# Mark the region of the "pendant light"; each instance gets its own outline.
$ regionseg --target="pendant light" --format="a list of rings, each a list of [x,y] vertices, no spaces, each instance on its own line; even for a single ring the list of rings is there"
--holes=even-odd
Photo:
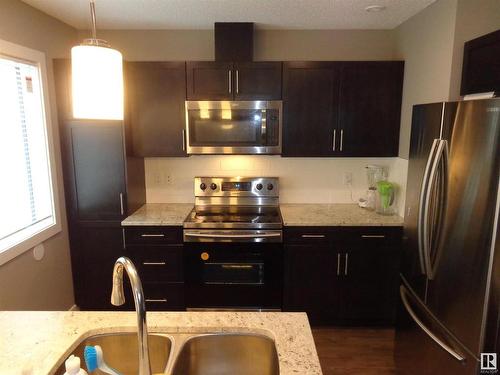
[[[84,40],[81,45],[73,47],[71,51],[72,71],[72,87],[73,117],[81,119],[98,119],[123,120],[123,62],[122,55],[119,51],[112,49],[106,41],[96,38],[96,23],[95,4],[94,0],[90,0],[90,6],[92,26],[92,38]]]

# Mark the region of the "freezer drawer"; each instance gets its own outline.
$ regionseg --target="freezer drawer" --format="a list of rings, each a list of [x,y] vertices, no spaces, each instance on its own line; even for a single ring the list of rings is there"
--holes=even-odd
[[[468,353],[451,337],[445,331],[436,320],[430,317],[412,292],[402,285],[400,290],[401,294],[397,322],[395,353],[395,364],[398,375],[473,375],[478,374],[478,361]]]

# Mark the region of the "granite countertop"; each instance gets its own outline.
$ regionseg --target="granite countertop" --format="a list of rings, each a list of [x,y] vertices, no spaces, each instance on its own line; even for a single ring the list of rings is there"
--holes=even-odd
[[[0,333],[2,337],[0,345],[0,375],[17,375],[21,374],[40,375],[52,374],[82,339],[99,333],[120,332],[133,332],[136,328],[136,317],[135,312],[0,312]],[[148,326],[150,333],[161,333],[242,332],[263,334],[275,340],[279,361],[281,375],[299,374],[308,375],[321,375],[321,370],[311,330],[305,313],[207,312],[150,312],[148,316]]]
[[[191,203],[147,203],[122,221],[122,226],[182,226],[184,221],[195,205]]]
[[[397,215],[389,216],[380,215],[374,212],[361,208],[356,204],[280,204],[283,221],[285,226],[403,226],[403,218]]]

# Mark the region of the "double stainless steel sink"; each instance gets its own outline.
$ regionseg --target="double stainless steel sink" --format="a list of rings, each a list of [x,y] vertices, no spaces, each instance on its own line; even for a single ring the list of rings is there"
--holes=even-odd
[[[151,368],[153,374],[186,375],[279,375],[279,362],[274,341],[270,338],[261,334],[239,333],[209,333],[199,334],[179,333],[173,334],[151,333],[148,337]],[[79,356],[83,360],[83,352],[86,345],[100,345],[103,350],[105,362],[124,375],[137,375],[139,366],[138,357],[138,342],[136,333],[111,333],[92,336],[82,340],[68,356],[72,354]],[[64,358],[59,368],[55,371],[56,375],[64,374]],[[98,369],[94,374],[102,374]]]

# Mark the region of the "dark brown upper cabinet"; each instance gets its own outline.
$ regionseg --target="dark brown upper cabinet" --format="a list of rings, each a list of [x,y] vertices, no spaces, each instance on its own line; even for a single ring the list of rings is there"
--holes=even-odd
[[[283,156],[335,156],[334,140],[338,121],[338,106],[339,68],[334,62],[285,62],[283,72],[283,105],[284,109],[283,126]]]
[[[281,62],[245,62],[237,63],[215,62],[187,62],[187,96],[188,100],[281,100]]]
[[[186,66],[187,70],[187,96],[188,100],[232,100],[233,96],[232,81],[232,63],[220,62],[187,62]]]
[[[280,100],[282,96],[281,94],[282,72],[282,66],[281,62],[239,62],[233,64],[234,84],[234,99],[239,100]]]
[[[351,62],[341,63],[340,69],[339,108],[339,136],[337,145],[339,152],[339,156],[358,157],[392,157],[398,155],[399,145],[400,114],[401,108],[404,63],[399,61],[385,61],[383,62]]]
[[[398,156],[400,113],[404,63],[397,61],[387,62],[284,62],[283,75],[284,122],[283,125],[283,156],[317,157],[336,156],[341,157]]]
[[[127,111],[126,120],[129,125],[133,156],[143,157],[186,156],[185,145],[185,110],[186,88],[186,71],[184,62],[127,62],[125,68],[125,88],[127,104]]]

